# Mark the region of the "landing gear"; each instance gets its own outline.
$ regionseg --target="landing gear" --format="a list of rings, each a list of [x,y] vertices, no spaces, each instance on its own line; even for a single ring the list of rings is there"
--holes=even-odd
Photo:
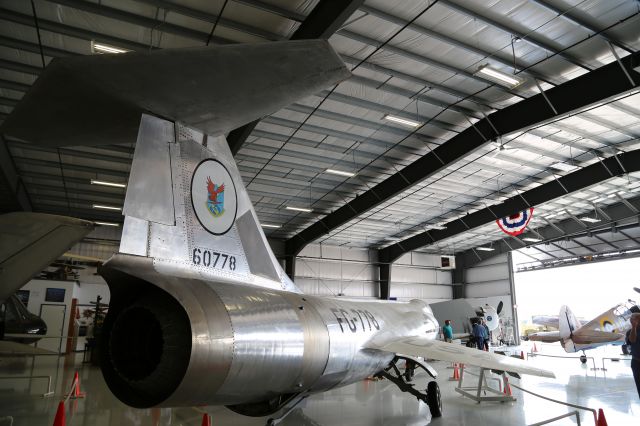
[[[438,383],[435,381],[429,381],[427,388],[427,404],[429,407],[432,417],[442,417],[442,408],[441,395]]]
[[[585,354],[584,354],[580,356],[580,361],[582,364],[586,364],[587,362],[587,358]]]
[[[376,375],[378,377],[384,377],[392,382],[403,392],[408,392],[415,396],[417,399],[427,404],[431,414],[434,418],[442,416],[442,409],[441,396],[438,383],[434,381],[430,381],[424,393],[416,389],[414,384],[410,384],[404,375],[400,371],[396,364],[400,360],[397,356],[387,368]],[[425,368],[428,373],[433,374],[429,370]],[[421,364],[417,364],[419,367],[424,368]]]

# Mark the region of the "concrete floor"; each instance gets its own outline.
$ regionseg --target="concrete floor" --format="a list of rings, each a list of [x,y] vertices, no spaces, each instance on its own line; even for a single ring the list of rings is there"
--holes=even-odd
[[[475,425],[519,425],[535,423],[571,411],[566,407],[514,390],[517,402],[477,404],[453,391],[457,382],[447,381],[452,372],[448,363],[434,362],[433,366],[438,370],[444,409],[444,417],[432,420],[427,407],[408,394],[402,393],[389,381],[367,381],[311,397],[284,419],[281,425]],[[82,391],[87,393],[86,398],[69,402],[67,413],[67,425],[122,425],[126,426],[163,425],[201,425],[202,411],[194,408],[139,410],[127,407],[112,396],[106,387],[99,369],[81,363],[81,356],[66,357],[44,356],[16,358],[0,357],[0,376],[52,375],[55,395],[49,399],[39,396],[45,391],[46,381],[39,379],[24,380],[15,378],[0,381],[0,425],[26,425],[52,425],[58,403],[71,383],[76,368],[80,373]],[[513,379],[512,383],[552,398],[598,409],[603,408],[609,425],[625,425],[640,424],[640,401],[636,392],[628,362],[606,362],[607,372],[592,371],[577,360],[536,357],[529,362],[555,370],[558,379],[554,380],[526,377],[521,380]],[[246,418],[233,413],[223,407],[209,407],[214,425],[265,425],[265,419]],[[596,357],[596,364],[601,367],[601,356],[619,356],[620,350],[616,347],[608,347],[587,353]],[[565,355],[557,345],[538,345],[541,354]],[[417,387],[424,389],[428,381],[425,373],[420,373],[415,380]],[[592,416],[587,412],[582,413],[583,424],[593,424]],[[575,424],[575,420],[564,419],[553,424],[559,425]]]

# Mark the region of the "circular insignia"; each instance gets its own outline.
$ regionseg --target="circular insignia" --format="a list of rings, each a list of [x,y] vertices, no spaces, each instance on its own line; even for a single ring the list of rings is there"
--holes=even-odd
[[[225,234],[234,224],[237,212],[237,195],[235,185],[226,167],[218,161],[213,159],[205,159],[197,165],[192,176],[191,185],[191,198],[193,209],[198,220],[204,229],[215,235]]]
[[[486,317],[488,318],[486,318],[488,322],[491,322],[493,318],[492,317],[490,314],[489,316]]]

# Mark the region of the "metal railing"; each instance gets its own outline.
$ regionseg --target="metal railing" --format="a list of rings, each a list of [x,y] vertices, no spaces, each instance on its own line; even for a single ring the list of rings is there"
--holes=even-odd
[[[578,359],[578,360],[582,357],[566,356],[552,355],[542,354],[535,352],[530,352],[526,354],[529,357],[533,357],[538,356],[554,358],[569,359]],[[589,356],[584,358],[592,360],[593,366],[592,370],[598,370],[595,363],[595,358]]]
[[[602,360],[602,371],[607,371],[607,369],[605,367],[605,360],[609,360],[617,362],[622,361],[631,361],[632,359],[633,358],[629,356],[628,358],[618,357],[603,357]]]
[[[47,379],[47,391],[41,395],[44,398],[49,397],[53,395],[54,393],[51,389],[51,380],[52,382],[51,376],[39,375],[37,376],[1,376],[0,379],[4,379],[8,380],[9,379]]]
[[[559,416],[536,423],[529,425],[530,426],[539,426],[548,424],[565,418],[574,416],[575,414],[577,426],[580,426],[581,424],[579,413],[578,411],[573,411],[560,416]]]
[[[593,414],[594,422],[597,426],[598,422],[597,415],[597,411],[591,408],[578,405],[557,400],[532,392],[514,384],[510,385],[526,393],[528,393],[539,398],[559,404],[563,405],[582,410],[589,411]],[[537,423],[540,424],[545,424],[543,423]]]

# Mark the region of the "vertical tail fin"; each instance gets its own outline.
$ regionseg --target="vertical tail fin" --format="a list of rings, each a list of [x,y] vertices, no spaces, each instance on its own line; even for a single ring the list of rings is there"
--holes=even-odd
[[[271,250],[263,232],[224,136],[212,137],[185,126],[145,114],[142,118],[123,211],[125,220],[119,253],[152,258],[155,269],[168,275],[247,284],[292,291],[299,291],[283,271]]]
[[[559,317],[559,335],[563,346],[566,352],[576,352],[577,349],[572,339],[574,333],[582,326],[568,306],[564,305],[560,308]]]

